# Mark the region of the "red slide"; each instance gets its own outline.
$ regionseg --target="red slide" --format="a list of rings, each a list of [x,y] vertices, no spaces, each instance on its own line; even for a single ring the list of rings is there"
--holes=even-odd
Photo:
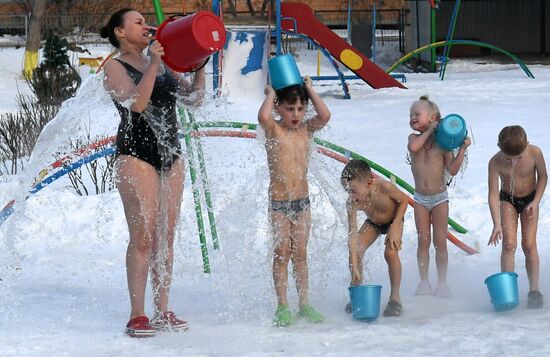
[[[316,19],[312,9],[306,4],[281,2],[281,12],[283,18],[293,18],[296,23],[289,19],[282,19],[282,30],[293,32],[295,26],[298,33],[305,35],[316,41],[330,52],[332,56],[352,71],[372,87],[376,89],[390,87],[406,88],[402,84],[371,61],[363,54],[350,45],[331,30]]]

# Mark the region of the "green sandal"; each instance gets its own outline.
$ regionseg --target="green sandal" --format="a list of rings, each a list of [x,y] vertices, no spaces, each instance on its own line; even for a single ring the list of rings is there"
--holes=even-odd
[[[279,305],[276,310],[275,315],[275,317],[273,321],[273,325],[277,327],[285,327],[290,325],[294,322],[293,321],[292,315],[288,307],[288,305]]]
[[[307,304],[300,308],[298,315],[301,317],[305,318],[308,322],[313,323],[320,323],[324,321],[324,317],[319,313],[309,304]]]

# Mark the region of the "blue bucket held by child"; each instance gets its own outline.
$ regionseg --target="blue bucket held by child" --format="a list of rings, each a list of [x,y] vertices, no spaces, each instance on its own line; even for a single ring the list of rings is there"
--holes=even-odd
[[[376,320],[379,316],[380,310],[381,290],[382,286],[378,285],[362,285],[358,286],[352,286],[348,288],[352,310],[352,316],[354,320],[365,321],[369,322]]]
[[[275,91],[284,88],[295,85],[302,85],[304,83],[293,56],[289,53],[284,55],[277,56],[268,60],[268,69],[271,85]]]
[[[465,120],[459,114],[449,114],[439,121],[440,122],[435,132],[436,141],[440,147],[447,151],[451,151],[460,147],[463,143],[467,136],[467,129]]]

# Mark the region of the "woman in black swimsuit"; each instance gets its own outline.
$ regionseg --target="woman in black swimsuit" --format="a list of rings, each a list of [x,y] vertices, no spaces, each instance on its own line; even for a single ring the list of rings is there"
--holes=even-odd
[[[117,138],[117,186],[122,199],[130,235],[126,258],[127,275],[131,306],[130,320],[126,327],[126,333],[133,337],[153,336],[158,329],[187,330],[187,322],[176,317],[174,313],[168,310],[168,295],[171,282],[175,228],[179,215],[184,183],[184,165],[180,144],[177,137],[176,94],[198,93],[196,100],[200,101],[205,85],[204,68],[196,72],[192,83],[187,82],[182,75],[171,71],[162,64],[161,57],[165,54],[162,45],[156,41],[150,43],[150,27],[139,12],[126,8],[114,13],[108,23],[101,31],[101,36],[108,39],[118,50],[119,56],[105,65],[104,85],[111,95],[121,117]],[[154,317],[150,322],[144,312],[144,298],[149,268],[151,268],[154,300]],[[150,51],[147,56],[143,53],[148,46]]]

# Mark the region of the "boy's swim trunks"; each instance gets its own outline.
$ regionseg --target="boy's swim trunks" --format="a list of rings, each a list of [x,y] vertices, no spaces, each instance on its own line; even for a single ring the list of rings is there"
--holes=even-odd
[[[381,235],[387,234],[393,222],[393,220],[387,223],[383,224],[377,224],[368,218],[364,221],[371,226]]]
[[[275,212],[280,212],[284,214],[288,218],[292,220],[296,219],[297,215],[301,213],[310,209],[310,201],[309,197],[305,197],[297,200],[283,201],[271,200],[269,206],[269,210]]]
[[[510,194],[502,190],[501,190],[499,195],[500,201],[506,201],[512,204],[516,210],[518,214],[521,214],[525,207],[534,200],[536,192],[537,191],[534,191],[530,194],[526,196],[522,197],[517,197]]]

